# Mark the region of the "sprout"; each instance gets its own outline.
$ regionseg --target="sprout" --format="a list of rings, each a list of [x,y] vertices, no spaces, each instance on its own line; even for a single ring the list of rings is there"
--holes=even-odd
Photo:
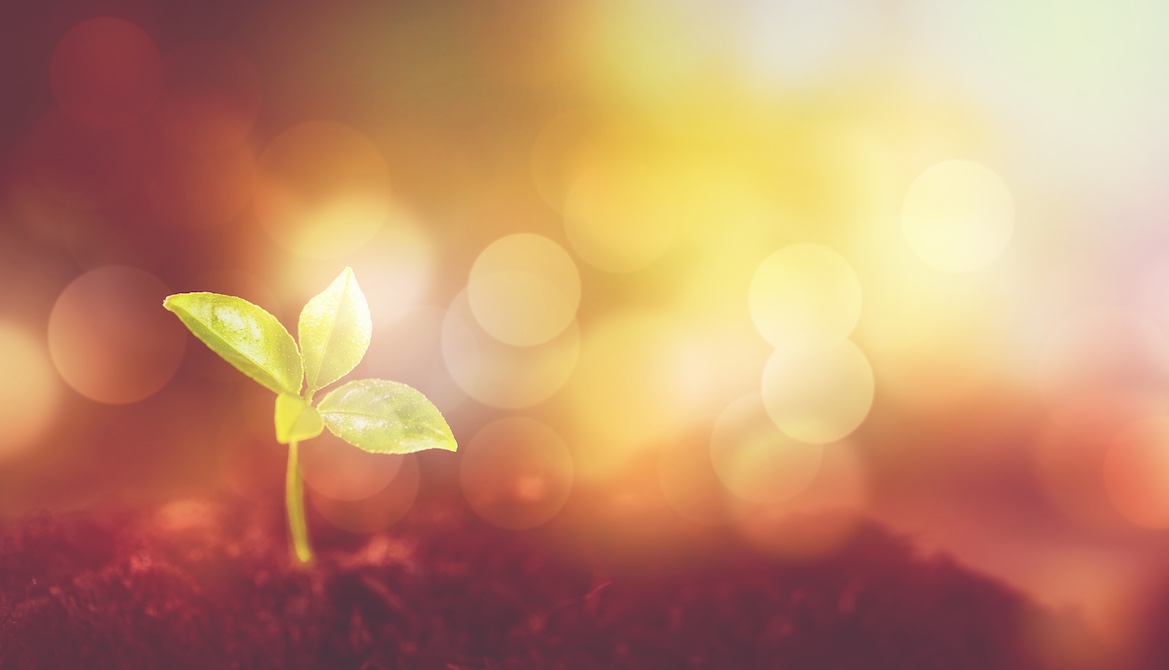
[[[356,447],[372,453],[403,454],[434,448],[455,451],[457,447],[452,431],[438,410],[422,393],[405,384],[381,379],[368,379],[346,382],[327,393],[314,407],[313,395],[353,370],[365,354],[371,340],[372,326],[368,304],[348,266],[325,290],[310,300],[302,310],[298,324],[299,347],[281,323],[267,311],[238,297],[205,292],[169,295],[163,303],[206,345],[246,375],[277,394],[275,405],[275,431],[278,442],[289,446],[285,501],[295,557],[304,564],[313,560],[304,514],[303,485],[298,463],[298,442],[319,436],[325,428]]]

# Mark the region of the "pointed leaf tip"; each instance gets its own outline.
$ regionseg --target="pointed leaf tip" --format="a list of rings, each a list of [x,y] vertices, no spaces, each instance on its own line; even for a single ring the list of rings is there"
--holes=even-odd
[[[456,452],[457,444],[449,426],[437,408],[420,392],[406,384],[380,379],[366,379],[346,383],[326,395],[318,405],[318,410],[331,432],[357,447],[372,453],[404,454],[435,448]]]
[[[163,301],[164,308],[176,314],[192,333],[216,353],[245,374],[276,393],[299,393],[303,377],[302,365],[295,341],[281,323],[272,315],[256,305],[237,297],[205,292],[172,294]]]
[[[327,288],[308,302],[301,313],[298,324],[298,335],[309,394],[336,381],[356,367],[367,351],[372,335],[372,323],[368,304],[350,267],[346,267]]]

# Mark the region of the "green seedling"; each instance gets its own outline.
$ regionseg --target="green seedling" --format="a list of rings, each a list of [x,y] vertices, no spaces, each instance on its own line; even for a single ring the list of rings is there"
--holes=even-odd
[[[301,563],[311,563],[312,555],[304,513],[303,484],[298,463],[298,443],[320,435],[326,427],[338,437],[367,452],[383,454],[406,454],[433,448],[455,451],[457,447],[452,431],[438,410],[421,392],[405,384],[381,379],[365,379],[347,382],[328,392],[314,407],[314,394],[348,374],[361,361],[371,341],[372,327],[369,306],[348,266],[325,290],[310,300],[300,314],[298,325],[299,348],[286,328],[269,312],[239,297],[203,292],[169,295],[162,305],[177,316],[205,345],[245,374],[276,394],[274,423],[277,441],[288,446],[285,502],[294,554]]]

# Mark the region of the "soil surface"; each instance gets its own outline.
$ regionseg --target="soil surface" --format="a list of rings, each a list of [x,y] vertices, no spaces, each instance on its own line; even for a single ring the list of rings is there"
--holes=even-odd
[[[1019,594],[944,557],[918,557],[908,542],[873,524],[862,524],[841,549],[814,562],[786,562],[748,547],[731,534],[713,530],[681,539],[669,550],[638,558],[580,538],[570,546],[558,541],[555,523],[538,531],[514,532],[491,527],[451,500],[420,501],[404,519],[380,534],[359,537],[322,529],[323,521],[311,517],[318,557],[311,569],[296,568],[289,559],[281,509],[246,500],[186,500],[154,508],[108,504],[81,513],[28,515],[5,527],[0,554],[0,668],[327,668],[400,669],[785,668],[822,670],[1011,669],[1087,667],[1088,657],[1067,643],[1086,640],[1074,621],[1042,610]]]

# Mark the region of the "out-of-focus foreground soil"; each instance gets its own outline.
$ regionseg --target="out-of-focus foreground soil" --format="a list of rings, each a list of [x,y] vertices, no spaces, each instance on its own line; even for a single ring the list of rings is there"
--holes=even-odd
[[[874,524],[862,524],[838,552],[811,562],[784,562],[717,530],[679,541],[673,549],[639,559],[578,538],[571,549],[552,541],[556,528],[517,532],[494,528],[451,500],[421,501],[401,522],[376,535],[360,537],[325,531],[314,538],[319,556],[311,569],[296,568],[289,558],[281,508],[237,500],[186,500],[151,509],[110,503],[81,513],[28,515],[5,525],[0,554],[0,668],[359,668],[429,669],[516,668],[727,668],[860,669],[864,670],[1078,668],[1091,666],[1090,642],[1072,618],[1045,611],[1010,589],[944,558],[917,556],[909,543]]]

